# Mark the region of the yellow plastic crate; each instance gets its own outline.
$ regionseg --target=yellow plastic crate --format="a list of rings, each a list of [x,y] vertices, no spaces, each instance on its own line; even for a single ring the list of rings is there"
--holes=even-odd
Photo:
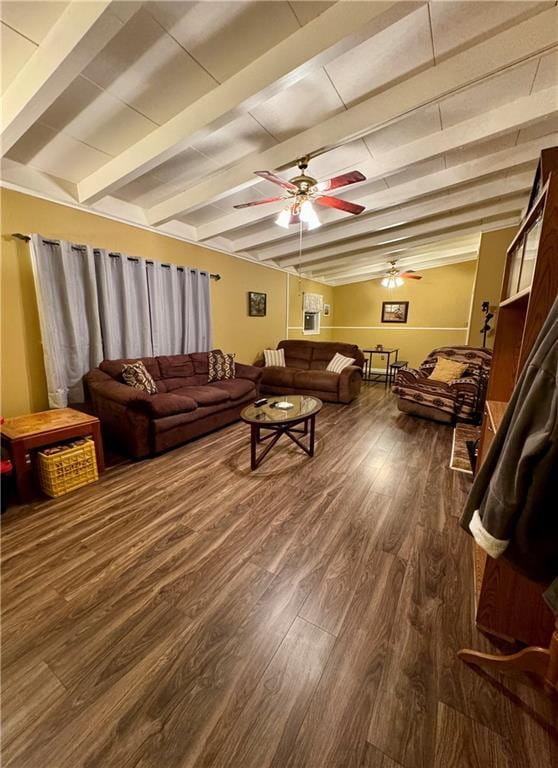
[[[38,465],[40,485],[44,493],[52,497],[57,497],[90,483],[98,479],[98,472],[94,441],[89,438],[85,438],[85,442],[77,446],[63,446],[61,451],[49,455],[45,450],[38,451]]]

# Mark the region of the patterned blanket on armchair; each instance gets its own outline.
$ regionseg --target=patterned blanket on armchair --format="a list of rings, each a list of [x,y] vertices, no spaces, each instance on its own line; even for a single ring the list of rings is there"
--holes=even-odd
[[[454,347],[443,347],[433,350],[423,362],[418,369],[403,369],[398,373],[393,390],[400,398],[449,414],[453,417],[467,421],[476,419],[483,406],[484,395],[492,357],[492,353],[490,349],[467,346],[456,346]],[[468,364],[464,376],[447,383],[429,378],[439,358],[445,358]]]

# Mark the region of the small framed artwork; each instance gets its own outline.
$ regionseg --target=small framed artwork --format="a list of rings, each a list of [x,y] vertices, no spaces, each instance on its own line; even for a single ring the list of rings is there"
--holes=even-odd
[[[330,315],[331,309],[330,304],[324,303],[323,308],[323,313],[324,317],[326,317]]]
[[[382,311],[381,322],[386,323],[407,323],[409,301],[404,301],[402,302],[382,302]]]
[[[266,317],[266,306],[267,294],[258,292],[249,292],[248,295],[249,316],[254,317]]]

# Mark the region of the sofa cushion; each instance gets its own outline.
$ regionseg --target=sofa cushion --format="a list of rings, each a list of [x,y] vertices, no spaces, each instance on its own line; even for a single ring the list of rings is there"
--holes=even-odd
[[[185,386],[175,390],[174,389],[172,394],[181,395],[191,398],[200,406],[207,406],[219,404],[230,400],[230,395],[225,389],[212,385],[206,385],[202,386]]]
[[[246,379],[230,379],[228,380],[222,380],[211,384],[211,387],[222,389],[229,394],[231,400],[236,400],[244,397],[251,393],[255,396],[256,394],[256,389],[254,383]]]
[[[292,367],[286,367],[270,366],[263,369],[262,383],[277,386],[281,386],[290,387],[294,386],[294,379],[297,369]]]
[[[310,371],[297,371],[294,378],[294,384],[297,388],[309,390],[319,390],[327,392],[335,392],[338,390],[339,374],[323,370],[314,370]]]
[[[165,379],[188,378],[193,377],[195,373],[194,365],[190,355],[183,355],[161,356],[157,358],[161,372],[161,378]]]
[[[131,358],[111,360],[103,360],[99,366],[100,370],[109,375],[117,381],[123,381],[122,374],[122,367],[126,364],[132,364],[141,361],[150,375],[155,380],[162,378],[157,358],[148,357],[135,358]]]
[[[149,405],[152,413],[155,418],[159,418],[183,413],[194,412],[198,407],[197,403],[193,398],[183,395],[178,395],[174,393],[159,393],[151,396]]]

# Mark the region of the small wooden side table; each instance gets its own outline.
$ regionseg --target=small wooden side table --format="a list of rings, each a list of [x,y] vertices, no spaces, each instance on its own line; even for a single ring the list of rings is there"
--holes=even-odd
[[[18,495],[21,503],[28,503],[33,497],[33,474],[31,464],[26,460],[30,450],[78,437],[91,436],[95,443],[97,466],[100,474],[104,469],[104,458],[100,424],[99,420],[95,417],[70,408],[61,408],[7,419],[0,427],[1,442],[8,448],[15,470]]]

